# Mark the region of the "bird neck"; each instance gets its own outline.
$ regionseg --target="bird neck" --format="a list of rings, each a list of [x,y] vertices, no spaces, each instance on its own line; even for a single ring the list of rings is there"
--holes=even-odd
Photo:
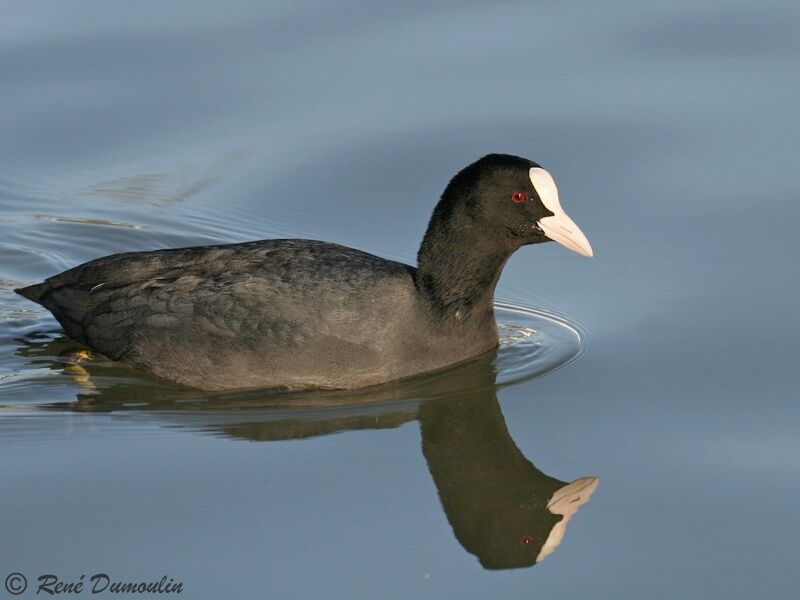
[[[473,223],[461,223],[440,219],[434,215],[419,250],[416,284],[419,291],[441,316],[454,318],[465,322],[477,316],[493,316],[494,291],[502,269],[514,249],[497,244],[497,240],[487,239],[486,231],[477,231]]]

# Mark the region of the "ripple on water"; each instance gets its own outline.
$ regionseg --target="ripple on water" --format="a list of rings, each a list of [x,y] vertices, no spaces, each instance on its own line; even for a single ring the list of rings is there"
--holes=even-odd
[[[581,353],[583,336],[578,328],[564,318],[545,311],[504,302],[497,302],[495,312],[499,331],[500,345],[495,362],[497,384],[503,386],[524,382],[554,371],[570,363]]]

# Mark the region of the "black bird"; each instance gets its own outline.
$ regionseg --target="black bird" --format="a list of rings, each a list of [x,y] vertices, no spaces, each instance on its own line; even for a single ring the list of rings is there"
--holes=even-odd
[[[184,385],[211,390],[246,388],[309,389],[347,389],[367,386],[442,368],[487,352],[498,346],[498,335],[493,313],[493,291],[508,256],[524,245],[554,240],[585,256],[593,255],[589,241],[560,207],[556,185],[549,173],[535,162],[511,155],[491,154],[468,166],[453,177],[436,206],[421,245],[416,268],[336,244],[311,240],[287,239],[116,254],[91,261],[15,292],[48,308],[61,324],[68,336],[113,359]]]

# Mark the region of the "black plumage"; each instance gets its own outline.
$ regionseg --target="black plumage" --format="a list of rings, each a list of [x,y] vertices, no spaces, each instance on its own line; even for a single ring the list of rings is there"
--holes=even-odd
[[[203,389],[269,388],[298,389],[362,387],[444,367],[492,350],[499,343],[492,307],[494,288],[506,259],[520,246],[548,240],[536,223],[552,213],[540,201],[527,171],[537,163],[506,155],[488,155],[454,176],[436,207],[420,249],[417,268],[332,243],[309,240],[275,240],[118,254],[93,260],[16,292],[49,308],[69,336],[110,357],[176,382]],[[512,202],[509,195],[524,190],[527,202]]]

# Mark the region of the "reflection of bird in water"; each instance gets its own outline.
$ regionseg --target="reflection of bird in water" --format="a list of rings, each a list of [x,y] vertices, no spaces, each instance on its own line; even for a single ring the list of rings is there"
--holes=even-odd
[[[455,534],[465,549],[476,555],[484,567],[494,569],[530,566],[548,556],[561,543],[567,523],[581,505],[589,500],[599,481],[596,477],[581,478],[569,484],[544,474],[525,458],[509,435],[498,403],[492,394],[481,393],[475,394],[468,393],[461,397],[440,401],[433,400],[422,404],[419,412],[422,434],[422,448],[445,511]]]
[[[161,389],[166,398],[143,407],[135,402],[159,393],[144,380],[125,380],[115,371],[115,377],[99,376],[100,386],[92,385],[92,372],[119,368],[118,363],[85,361],[80,376],[81,386],[92,394],[82,394],[77,402],[56,408],[98,412],[132,410],[162,422],[250,441],[273,441],[304,438],[349,430],[391,428],[416,419],[420,421],[423,452],[443,507],[457,540],[488,569],[530,567],[552,553],[563,539],[567,523],[594,492],[600,480],[589,476],[567,483],[544,474],[523,455],[510,436],[496,396],[491,356],[481,360],[422,379],[376,388],[367,393],[320,393],[304,395],[241,395],[237,397],[204,398],[201,404],[185,402],[190,398],[198,399],[196,392]],[[51,342],[51,350],[39,346],[34,355],[76,356],[59,341]]]

